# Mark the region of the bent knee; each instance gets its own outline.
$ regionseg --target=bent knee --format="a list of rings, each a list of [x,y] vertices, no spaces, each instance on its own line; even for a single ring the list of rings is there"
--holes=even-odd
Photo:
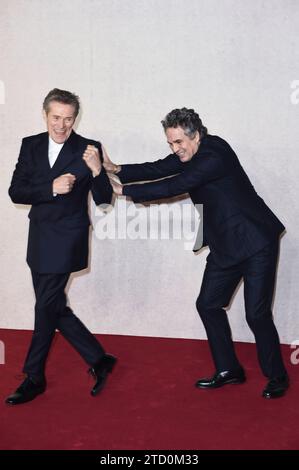
[[[203,297],[199,296],[196,301],[196,307],[200,317],[205,316],[209,313],[210,310],[212,310],[211,306],[209,304]]]
[[[220,304],[213,302],[212,303],[210,299],[205,299],[204,297],[200,296],[199,296],[196,301],[196,307],[199,314],[201,318],[206,317],[210,315],[220,311],[222,312],[225,307],[225,305]]]

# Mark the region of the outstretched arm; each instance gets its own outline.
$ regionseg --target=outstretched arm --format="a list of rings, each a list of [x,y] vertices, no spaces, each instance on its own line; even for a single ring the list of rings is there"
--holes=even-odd
[[[183,171],[184,165],[175,154],[172,154],[163,159],[152,162],[133,164],[118,165],[112,162],[104,148],[103,149],[103,156],[104,162],[103,164],[107,172],[114,174],[120,179],[122,183],[127,183],[137,181],[146,181],[160,179],[177,174]]]
[[[153,200],[167,198],[187,193],[193,189],[207,183],[222,177],[225,173],[225,168],[220,158],[215,155],[202,155],[188,165],[185,171],[178,175],[156,182],[123,186],[121,190],[121,194],[131,197],[136,202]],[[119,194],[120,189],[118,186],[115,192]]]

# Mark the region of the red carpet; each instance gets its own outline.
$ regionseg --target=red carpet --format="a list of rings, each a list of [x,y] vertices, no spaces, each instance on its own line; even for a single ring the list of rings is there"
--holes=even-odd
[[[20,371],[32,332],[9,330],[0,330],[0,340],[5,343],[6,365],[0,365],[1,383],[0,408],[1,417],[0,430],[0,449],[66,449],[75,450],[95,449],[100,450],[153,449],[157,450],[194,449],[299,449],[298,425],[299,419],[298,397],[299,366],[291,366],[289,358],[292,351],[287,345],[282,348],[291,379],[291,388],[285,397],[275,400],[265,400],[260,396],[266,381],[258,368],[254,344],[237,343],[238,355],[246,370],[248,379],[247,383],[210,391],[196,389],[193,384],[199,377],[213,372],[207,341],[100,335],[100,339],[107,351],[116,355],[119,361],[102,394],[94,398],[88,394],[93,382],[87,374],[85,365],[75,351],[58,334],[48,362],[47,371],[48,387],[46,393],[27,404],[11,407],[4,404],[4,398],[20,384]]]

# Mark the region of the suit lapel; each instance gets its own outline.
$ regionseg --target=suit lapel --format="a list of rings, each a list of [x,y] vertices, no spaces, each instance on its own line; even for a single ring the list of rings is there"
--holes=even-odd
[[[48,154],[48,148],[49,142],[48,133],[45,133],[41,134],[41,139],[36,148],[37,161],[40,169],[42,173],[49,173],[51,168],[50,169]]]
[[[78,136],[73,130],[70,136],[63,146],[51,170],[51,176],[55,178],[58,176],[62,175],[64,171],[71,163],[76,157],[76,153],[78,146]]]

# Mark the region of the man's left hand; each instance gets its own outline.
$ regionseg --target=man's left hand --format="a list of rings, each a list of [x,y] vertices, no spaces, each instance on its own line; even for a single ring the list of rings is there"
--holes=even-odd
[[[99,175],[101,171],[102,167],[101,161],[100,160],[99,153],[98,149],[94,146],[92,145],[88,145],[83,155],[83,159],[90,170],[91,170],[94,177]]]
[[[118,196],[124,195],[123,194],[123,185],[116,181],[114,178],[109,176],[110,183],[113,189],[113,192]]]

